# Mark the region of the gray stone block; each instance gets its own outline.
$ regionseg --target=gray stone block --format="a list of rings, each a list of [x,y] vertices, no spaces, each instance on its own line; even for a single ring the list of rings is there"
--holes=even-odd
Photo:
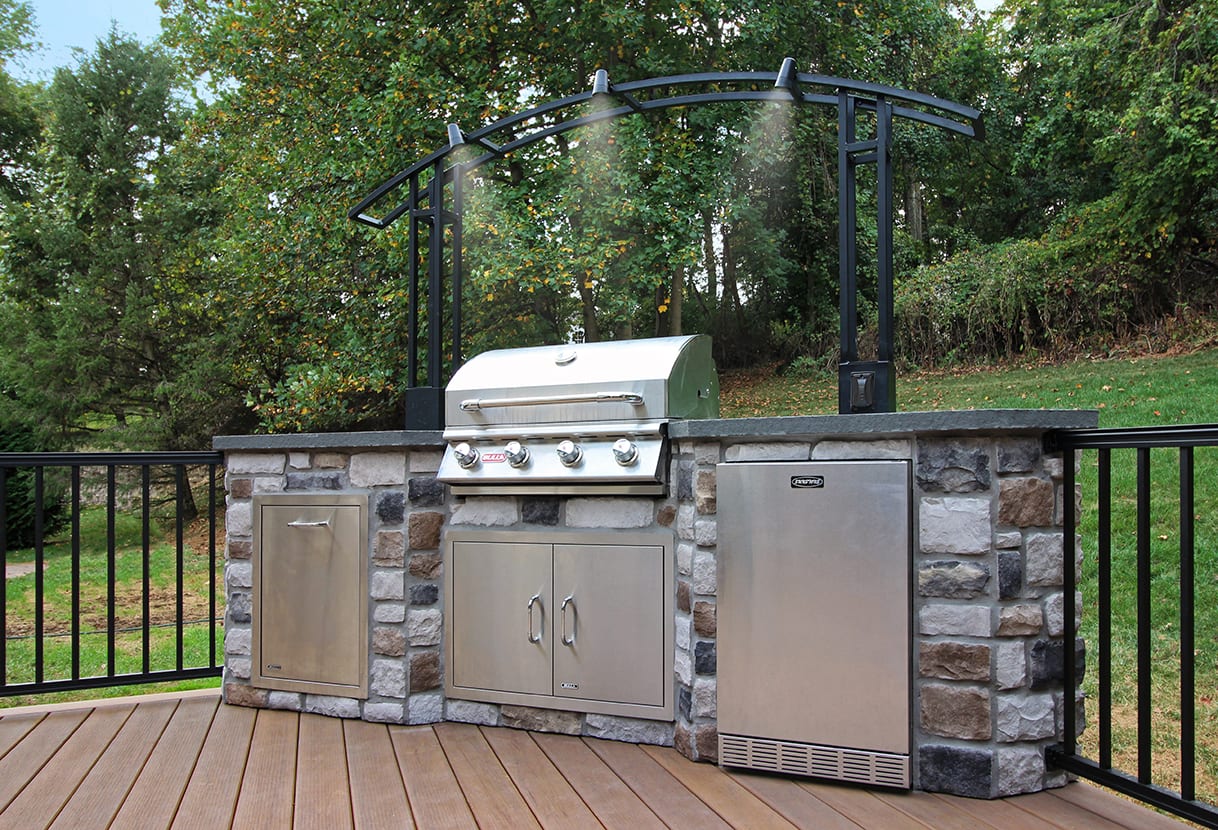
[[[1041,751],[1033,747],[1010,747],[999,749],[996,754],[998,776],[996,796],[1001,797],[1040,791],[1045,788],[1045,775],[1046,767]]]
[[[499,706],[495,704],[449,699],[445,702],[445,712],[446,720],[450,721],[480,725],[491,726],[497,725],[499,720]]]
[[[335,491],[343,489],[343,482],[340,474],[335,472],[325,473],[288,473],[286,477],[286,489],[290,490],[323,491]]]
[[[990,798],[993,793],[993,754],[991,750],[939,745],[922,745],[918,751],[918,785],[924,790],[951,794],[974,798]]]
[[[997,558],[999,600],[1013,599],[1019,597],[1023,588],[1023,557],[1018,551],[998,551]]]
[[[921,550],[928,553],[963,555],[983,554],[989,552],[992,542],[991,502],[989,498],[967,497],[927,497],[921,499],[919,505],[919,542]]]
[[[560,518],[560,500],[552,497],[525,497],[522,502],[522,521],[529,524],[534,524],[552,527],[557,526]]]
[[[404,452],[369,452],[350,455],[348,476],[352,485],[356,487],[370,487],[400,485],[406,483],[406,457]]]
[[[645,744],[671,746],[673,742],[674,723],[668,722],[595,714],[587,714],[585,721],[583,735],[590,737],[621,741],[638,744]]]
[[[405,516],[405,509],[406,497],[405,493],[399,490],[392,490],[379,493],[376,500],[375,513],[382,525],[396,526],[403,523]]]
[[[918,487],[927,492],[965,493],[985,491],[990,488],[991,480],[989,449],[989,442],[984,439],[954,439],[918,439],[917,444],[918,457],[915,474]]]
[[[989,565],[980,562],[936,561],[919,564],[917,576],[918,594],[925,597],[964,599],[973,599],[983,595],[990,580]]]
[[[446,488],[443,483],[432,477],[412,477],[407,483],[407,497],[412,506],[419,507],[435,507],[443,504],[446,497]]]

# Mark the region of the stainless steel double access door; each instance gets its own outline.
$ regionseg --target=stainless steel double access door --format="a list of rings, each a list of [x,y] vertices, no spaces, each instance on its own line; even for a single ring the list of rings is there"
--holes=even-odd
[[[522,695],[652,706],[666,705],[665,687],[671,673],[671,661],[666,660],[666,552],[665,545],[529,541],[510,536],[489,540],[467,539],[448,543],[450,592],[448,612],[451,640],[451,693],[457,696],[510,700]]]

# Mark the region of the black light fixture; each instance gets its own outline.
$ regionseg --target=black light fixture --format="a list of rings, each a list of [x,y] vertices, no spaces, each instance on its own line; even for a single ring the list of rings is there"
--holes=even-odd
[[[465,139],[459,126],[455,123],[449,123],[447,126],[447,132],[449,149],[453,149],[457,147],[465,144]]]
[[[610,84],[607,70],[603,69],[597,69],[594,76],[592,91],[593,96],[609,95],[610,91]]]
[[[785,57],[777,74],[774,86],[776,90],[788,91],[794,100],[798,100],[799,96],[797,86],[798,81],[796,63],[794,57]]]

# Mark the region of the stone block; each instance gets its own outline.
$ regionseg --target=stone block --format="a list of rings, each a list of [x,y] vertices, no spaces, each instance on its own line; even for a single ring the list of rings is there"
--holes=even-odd
[[[228,496],[230,500],[243,500],[251,498],[253,494],[253,480],[249,478],[240,478],[230,477],[228,484]]]
[[[989,442],[983,439],[954,439],[918,439],[917,444],[917,459],[915,475],[918,486],[926,492],[969,493],[989,490],[991,483]]]
[[[407,615],[407,640],[411,646],[434,646],[440,644],[442,633],[442,613],[439,609],[429,608],[422,609],[412,608]]]
[[[694,465],[688,462],[682,462],[677,465],[676,490],[678,502],[692,502],[694,498],[693,480],[694,470]]]
[[[226,553],[228,558],[249,560],[252,556],[252,540],[246,539],[237,539],[229,537],[226,541]]]
[[[230,623],[242,624],[251,622],[252,602],[251,594],[246,591],[233,591],[228,594],[228,599],[226,604],[227,618]]]
[[[702,469],[696,471],[694,481],[694,498],[696,510],[700,514],[715,514],[717,507],[717,495],[716,476],[714,470]]]
[[[714,595],[717,591],[717,568],[715,555],[709,551],[697,550],[694,555],[692,569],[691,586],[695,594],[704,595]]]
[[[938,736],[958,739],[988,741],[991,737],[991,702],[988,690],[954,685],[927,684],[922,686],[920,696],[920,724],[923,731]]]
[[[991,624],[991,612],[988,606],[932,604],[924,606],[919,612],[919,633],[928,636],[935,636],[939,635],[956,636],[990,637],[992,633]]]
[[[285,485],[287,489],[293,491],[337,491],[343,489],[343,481],[340,473],[334,472],[320,472],[300,473],[287,473],[286,479],[275,479],[267,480],[280,482],[280,486],[274,489],[283,490]]]
[[[1027,683],[1026,648],[1024,642],[1003,642],[997,644],[995,655],[995,682],[999,689],[1007,690],[1022,687]]]
[[[921,789],[932,792],[940,792],[974,798],[988,798],[992,796],[994,758],[991,750],[938,745],[924,745],[918,748],[918,785]]]
[[[434,473],[439,469],[443,456],[443,450],[433,450],[415,449],[408,453],[408,468],[410,473]]]
[[[677,534],[679,539],[690,541],[694,540],[694,528],[696,516],[696,510],[694,505],[683,503],[678,506],[677,515]]]
[[[1030,687],[1034,690],[1041,690],[1060,685],[1065,675],[1063,662],[1064,652],[1064,640],[1036,640],[1029,649]],[[1077,638],[1075,645],[1075,676],[1081,680],[1085,669],[1085,648],[1083,639]]]
[[[924,643],[919,645],[919,675],[925,677],[952,680],[988,681],[990,677],[991,649],[989,645],[952,642]]]
[[[305,694],[302,711],[329,717],[350,718],[358,719],[361,715],[359,701],[351,698],[323,695]]]
[[[414,606],[433,605],[439,600],[439,587],[434,584],[416,584],[410,586],[410,605]]]
[[[935,561],[919,563],[917,575],[918,592],[920,596],[940,598],[973,599],[985,594],[990,578],[990,570],[988,565],[980,562]]]
[[[393,698],[405,698],[407,693],[406,680],[406,668],[402,660],[374,660],[371,665],[369,688],[371,693],[379,696]]]
[[[999,600],[1015,599],[1021,595],[1023,587],[1023,559],[1018,550],[1004,550],[997,553]]]
[[[366,452],[350,455],[348,474],[352,487],[371,487],[401,485],[406,483],[406,457],[404,452]]]
[[[811,444],[807,442],[765,442],[763,443],[739,444],[729,446],[726,450],[724,459],[728,462],[783,461],[805,461],[810,459]]]
[[[1000,608],[997,635],[1001,637],[1010,636],[1026,636],[1040,634],[1044,624],[1043,613],[1040,606],[1024,604]]]
[[[279,476],[274,477],[266,476],[259,476],[252,479],[253,493],[258,494],[279,493],[284,491],[286,486],[286,481],[285,477]]]
[[[697,755],[697,759],[714,763],[718,763],[718,735],[716,723],[702,723],[694,725],[691,731],[693,745]]]
[[[224,568],[225,585],[229,590],[241,588],[252,589],[252,576],[253,572],[251,561],[230,561]]]
[[[455,525],[500,526],[514,525],[519,519],[516,499],[509,497],[467,497],[464,502],[455,506],[452,512],[451,523]]]
[[[389,570],[381,571],[377,570],[371,574],[369,580],[369,597],[374,600],[400,600],[405,598],[405,581],[404,574],[399,570]]]
[[[406,498],[405,493],[399,490],[379,492],[376,497],[375,514],[382,525],[397,526],[404,522]]]
[[[699,677],[694,680],[691,698],[691,715],[695,718],[717,718],[717,679],[709,677]]]
[[[996,796],[1003,797],[1040,791],[1045,788],[1045,776],[1046,768],[1041,750],[1033,747],[1008,747],[999,749],[996,754],[998,776]]]
[[[676,564],[678,574],[687,576],[692,574],[693,562],[695,551],[695,547],[691,542],[685,541],[677,542],[676,549]]]
[[[225,675],[228,680],[234,678],[247,681],[251,678],[252,664],[251,658],[246,657],[227,657],[225,661],[226,671]]]
[[[396,602],[377,602],[374,607],[373,618],[375,622],[382,623],[400,623],[404,621],[406,617],[406,611],[404,603]]]
[[[693,610],[693,624],[695,632],[701,637],[712,638],[717,635],[717,612],[716,605],[711,602],[699,600],[694,603]]]
[[[376,535],[374,543],[373,564],[383,567],[402,567],[405,563],[405,535],[400,531],[395,530],[391,531],[379,531]]]
[[[811,450],[811,460],[862,460],[881,459],[904,460],[913,457],[910,439],[864,440],[853,441],[828,439],[818,442]]]
[[[244,684],[230,683],[226,682],[223,687],[223,699],[226,704],[258,708],[266,708],[269,690],[255,688]]]
[[[296,470],[307,470],[310,466],[310,456],[308,452],[289,452],[287,457],[288,459],[288,468]]]
[[[713,519],[708,518],[695,521],[694,526],[694,542],[700,546],[713,546],[717,544],[717,522]]]
[[[677,650],[674,655],[674,675],[681,684],[687,687],[691,687],[693,680],[693,663],[689,651]]]
[[[439,688],[442,684],[442,672],[439,652],[434,649],[424,651],[412,651],[409,657],[409,689],[412,694]]]
[[[443,483],[432,477],[411,477],[407,485],[407,497],[411,505],[415,507],[436,507],[444,504],[446,495],[446,488]]]
[[[691,613],[692,609],[691,597],[692,591],[690,584],[687,580],[679,579],[677,582],[676,590],[677,610],[686,614]]]
[[[674,625],[674,639],[676,648],[687,651],[691,650],[693,641],[692,622],[691,618],[685,613],[677,613]]]
[[[597,497],[593,498],[573,498],[568,501],[566,507],[566,523],[568,527],[591,528],[640,528],[650,526],[654,520],[655,510],[653,500],[645,498],[621,497]]]
[[[1053,737],[1055,733],[1055,709],[1052,695],[1047,693],[1035,694],[1018,693],[998,696],[996,711],[996,739],[1001,742],[1036,741]]]
[[[1050,481],[1037,478],[1013,478],[1000,481],[998,524],[1023,528],[1030,527],[1048,527],[1054,524],[1054,484]]]
[[[439,579],[442,573],[443,558],[439,552],[433,553],[418,553],[412,554],[409,560],[408,572],[415,578],[427,580],[434,580]]]
[[[582,733],[583,716],[578,713],[513,705],[503,705],[500,710],[501,726],[540,732],[564,734],[578,736]]]
[[[1065,635],[1065,598],[1063,593],[1055,593],[1044,599],[1045,625],[1046,633],[1053,637],[1060,637]],[[1081,623],[1082,603],[1082,594],[1076,590],[1074,604],[1074,623],[1076,632]]]
[[[449,699],[445,703],[445,719],[449,721],[488,726],[497,726],[499,719],[499,706],[495,704]]]
[[[522,519],[524,523],[553,527],[558,525],[560,517],[560,500],[552,497],[525,497],[522,501]]]
[[[230,537],[252,537],[253,523],[252,503],[247,501],[228,504],[226,508],[224,517],[226,533]]]
[[[253,453],[233,452],[225,455],[225,467],[228,475],[280,475],[284,474],[287,457],[281,453]]]
[[[714,465],[719,462],[721,454],[721,448],[719,443],[713,442],[698,442],[693,445],[693,450],[692,450],[694,462],[699,465]]]
[[[372,633],[372,651],[379,655],[402,657],[406,652],[406,637],[398,628],[380,627],[374,627]]]
[[[338,452],[317,452],[312,455],[312,466],[316,469],[341,469],[346,467],[348,462],[348,458],[347,454]]]
[[[247,656],[251,655],[252,633],[250,628],[226,628],[224,636],[224,653],[228,655]]]
[[[583,733],[585,736],[632,743],[671,746],[673,742],[674,723],[590,713],[586,716]]]
[[[1039,440],[1032,438],[1005,438],[997,440],[997,470],[1000,474],[1023,473],[1032,472],[1041,456],[1041,445]]]
[[[671,504],[663,504],[657,512],[656,521],[658,525],[665,527],[673,527],[677,514],[677,509],[675,505]]]
[[[989,498],[963,497],[927,497],[921,499],[919,505],[919,537],[920,549],[927,553],[970,555],[987,553],[991,548],[992,537],[991,504]]]
[[[303,704],[303,694],[283,691],[270,691],[267,698],[267,708],[276,709],[301,712]]]
[[[411,513],[408,520],[408,536],[409,548],[413,551],[437,550],[440,546],[441,534],[444,523],[444,515],[438,512],[430,511],[417,511]]]
[[[693,720],[692,709],[692,691],[689,687],[681,686],[677,692],[677,711],[679,719],[684,722],[689,722]]]
[[[1028,535],[1025,547],[1025,580],[1028,585],[1037,586],[1061,586],[1063,579],[1063,537],[1061,533],[1033,533]]]
[[[697,675],[714,675],[717,670],[717,650],[716,643],[712,641],[699,641],[694,644],[694,670]]]
[[[377,701],[375,702],[364,702],[362,720],[379,723],[407,723],[404,702],[391,702]]]
[[[995,532],[993,546],[995,550],[1014,550],[1020,548],[1024,537],[1020,531],[999,531]]]
[[[407,723],[414,725],[429,724],[444,721],[444,697],[440,694],[412,694],[407,702]]]

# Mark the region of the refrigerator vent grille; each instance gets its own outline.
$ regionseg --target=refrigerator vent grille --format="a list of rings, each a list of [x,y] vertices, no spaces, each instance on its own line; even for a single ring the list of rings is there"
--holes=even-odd
[[[909,756],[861,750],[720,734],[720,763],[726,766],[741,767],[763,771],[827,778],[845,781],[908,789],[910,785],[910,763]]]

